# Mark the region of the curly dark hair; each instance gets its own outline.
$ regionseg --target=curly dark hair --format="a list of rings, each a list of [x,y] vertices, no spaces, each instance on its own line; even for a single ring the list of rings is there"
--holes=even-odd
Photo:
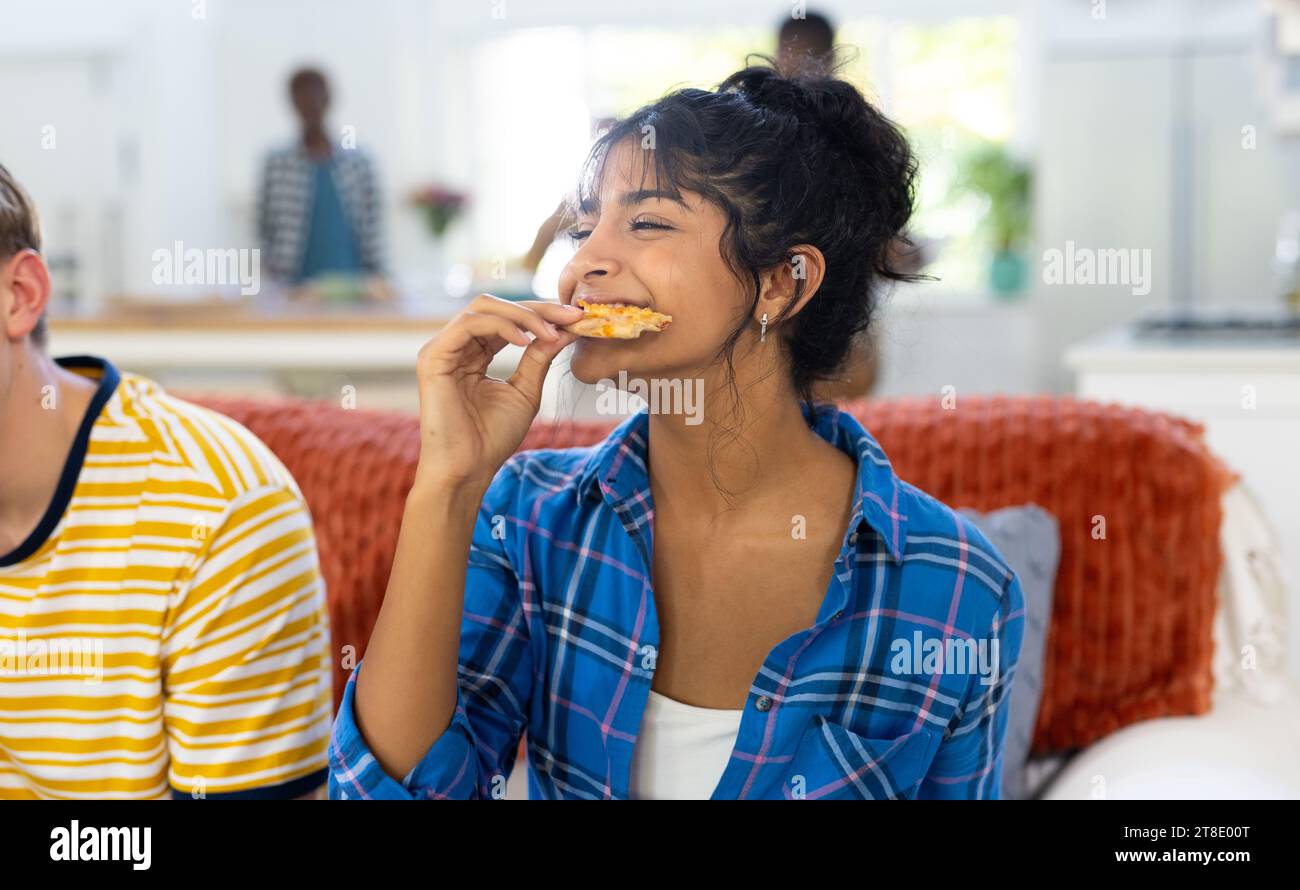
[[[914,209],[917,162],[901,130],[849,83],[830,74],[782,74],[770,57],[760,56],[763,62],[733,73],[714,90],[678,89],[620,119],[596,141],[584,166],[571,211],[592,206],[605,161],[613,147],[629,137],[648,149],[641,176],[656,175],[654,187],[676,196],[690,190],[720,208],[726,219],[719,252],[739,281],[749,282],[752,301],[743,321],[729,336],[718,354],[726,360],[734,389],[733,349],[747,327],[760,293],[761,271],[793,261],[793,246],[815,245],[825,256],[825,274],[814,299],[786,324],[786,316],[802,296],[806,281],[797,279],[795,297],[768,323],[788,357],[791,380],[801,400],[812,402],[814,383],[834,377],[871,323],[881,281],[909,281],[924,277],[894,267],[900,256],[896,242],[908,243],[903,232]]]

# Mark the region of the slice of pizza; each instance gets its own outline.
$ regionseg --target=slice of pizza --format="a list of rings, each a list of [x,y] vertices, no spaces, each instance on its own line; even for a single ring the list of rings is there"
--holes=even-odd
[[[672,321],[672,317],[646,308],[616,303],[591,303],[578,299],[573,303],[585,311],[584,317],[564,328],[571,332],[585,337],[628,339],[636,338],[646,331],[658,332],[664,330]]]

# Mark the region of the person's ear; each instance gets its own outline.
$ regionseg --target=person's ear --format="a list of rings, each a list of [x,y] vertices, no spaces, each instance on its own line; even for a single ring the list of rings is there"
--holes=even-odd
[[[48,305],[51,287],[48,271],[39,253],[30,249],[23,249],[0,265],[0,289],[4,296],[3,303],[0,307],[0,324],[7,339],[19,340],[29,335],[44,315]]]
[[[792,248],[789,259],[763,272],[760,278],[760,297],[755,308],[755,321],[759,320],[766,312],[770,322],[788,306],[786,318],[792,317],[804,308],[820,288],[825,272],[825,258],[821,251],[813,245],[801,244]]]

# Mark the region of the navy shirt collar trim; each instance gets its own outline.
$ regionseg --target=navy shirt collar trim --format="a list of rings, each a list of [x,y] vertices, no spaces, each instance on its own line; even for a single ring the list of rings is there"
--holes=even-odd
[[[43,546],[57,527],[71,501],[85,458],[93,427],[119,384],[120,376],[115,367],[105,359],[85,356],[58,357],[54,361],[66,370],[90,372],[83,376],[98,377],[98,386],[83,417],[64,465],[53,496],[36,528],[13,550],[6,554],[0,554],[0,567],[15,565],[29,558]]]

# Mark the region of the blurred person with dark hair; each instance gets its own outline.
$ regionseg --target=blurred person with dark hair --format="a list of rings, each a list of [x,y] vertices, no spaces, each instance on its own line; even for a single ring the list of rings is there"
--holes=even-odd
[[[365,153],[352,145],[334,146],[326,131],[325,116],[330,104],[330,88],[324,73],[314,68],[302,68],[291,75],[288,92],[300,124],[300,137],[294,144],[271,152],[265,161],[258,203],[259,235],[267,268],[274,279],[295,284],[328,273],[370,275],[382,272],[381,199],[373,163]]]
[[[788,75],[802,74],[816,75],[825,73],[829,67],[834,41],[834,28],[829,19],[820,13],[803,10],[803,17],[796,17],[797,10],[792,10],[790,17],[783,22],[778,32],[777,68]]]
[[[247,430],[227,418],[170,396],[156,384],[91,356],[52,358],[46,350],[45,319],[51,289],[35,206],[17,181],[0,165],[0,689],[0,798],[279,798],[313,796],[324,783],[332,698],[328,619],[310,514],[295,481],[271,452]]]

